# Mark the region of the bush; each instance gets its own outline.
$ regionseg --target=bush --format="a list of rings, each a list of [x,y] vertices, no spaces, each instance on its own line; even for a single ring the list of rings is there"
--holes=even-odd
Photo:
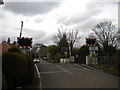
[[[14,87],[18,86],[22,86],[28,83],[32,78],[33,72],[33,68],[32,59],[31,61],[29,57],[19,53],[12,52],[8,52],[4,54],[3,53],[2,61],[3,59],[2,63],[2,67],[3,73],[5,76],[7,84],[10,84]]]
[[[20,49],[16,47],[11,47],[13,48],[8,49],[8,52],[14,52],[21,53],[21,50]]]
[[[60,53],[57,53],[54,57],[54,61],[58,63],[60,62],[60,57],[61,57]]]
[[[30,56],[26,55],[24,55],[26,58],[28,62],[28,71],[27,75],[28,75],[26,79],[26,83],[30,83],[33,79],[34,75],[34,64],[33,60]]]

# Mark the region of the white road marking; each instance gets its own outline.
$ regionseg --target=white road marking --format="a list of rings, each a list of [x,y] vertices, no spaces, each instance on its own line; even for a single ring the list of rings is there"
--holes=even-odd
[[[40,73],[36,64],[34,64],[37,71],[38,76],[40,81],[40,90],[42,90],[42,85],[41,80]]]
[[[90,70],[90,69],[83,67],[77,64],[72,64],[74,65],[81,68],[88,70]]]
[[[63,71],[52,71],[50,72],[42,72],[39,74],[49,74],[58,73],[65,72]]]
[[[58,65],[57,66],[57,67],[70,74],[73,74],[67,70],[63,68]]]
[[[50,72],[41,72],[40,75],[45,74],[51,74],[58,73],[62,73],[66,71],[52,71]],[[66,69],[64,70],[75,71],[81,71],[85,69]]]

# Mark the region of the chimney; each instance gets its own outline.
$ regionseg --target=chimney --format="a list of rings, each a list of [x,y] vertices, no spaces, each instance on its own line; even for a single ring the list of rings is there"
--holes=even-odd
[[[10,45],[10,38],[8,38],[8,42]]]
[[[15,47],[17,46],[16,41],[13,42],[13,43],[14,48]]]

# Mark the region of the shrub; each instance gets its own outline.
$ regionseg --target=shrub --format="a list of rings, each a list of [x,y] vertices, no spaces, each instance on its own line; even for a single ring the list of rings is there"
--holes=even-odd
[[[28,75],[26,79],[26,83],[30,83],[33,79],[34,75],[34,64],[33,60],[30,56],[26,55],[24,55],[26,58],[28,62],[28,68],[27,66],[28,70],[27,76]]]
[[[54,61],[58,63],[60,62],[60,57],[61,57],[60,53],[56,53],[56,55],[54,57]]]
[[[8,49],[8,52],[14,52],[21,53],[21,50],[20,49],[16,47],[11,47],[13,48]]]
[[[13,85],[14,86],[21,86],[29,82],[31,80],[29,79],[28,81],[28,76],[30,79],[31,74],[29,77],[30,72],[30,68],[32,68],[31,66],[33,65],[29,63],[33,61],[31,60],[30,62],[30,58],[29,60],[28,57],[22,54],[13,52],[8,52],[4,54],[3,53],[2,61],[3,59],[2,63],[2,67],[3,73],[5,76],[7,84],[9,83]]]

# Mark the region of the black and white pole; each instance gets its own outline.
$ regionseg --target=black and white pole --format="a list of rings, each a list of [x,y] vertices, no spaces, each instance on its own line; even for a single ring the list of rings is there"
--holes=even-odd
[[[21,26],[20,37],[21,39],[22,33],[23,25],[23,21],[21,21]]]

